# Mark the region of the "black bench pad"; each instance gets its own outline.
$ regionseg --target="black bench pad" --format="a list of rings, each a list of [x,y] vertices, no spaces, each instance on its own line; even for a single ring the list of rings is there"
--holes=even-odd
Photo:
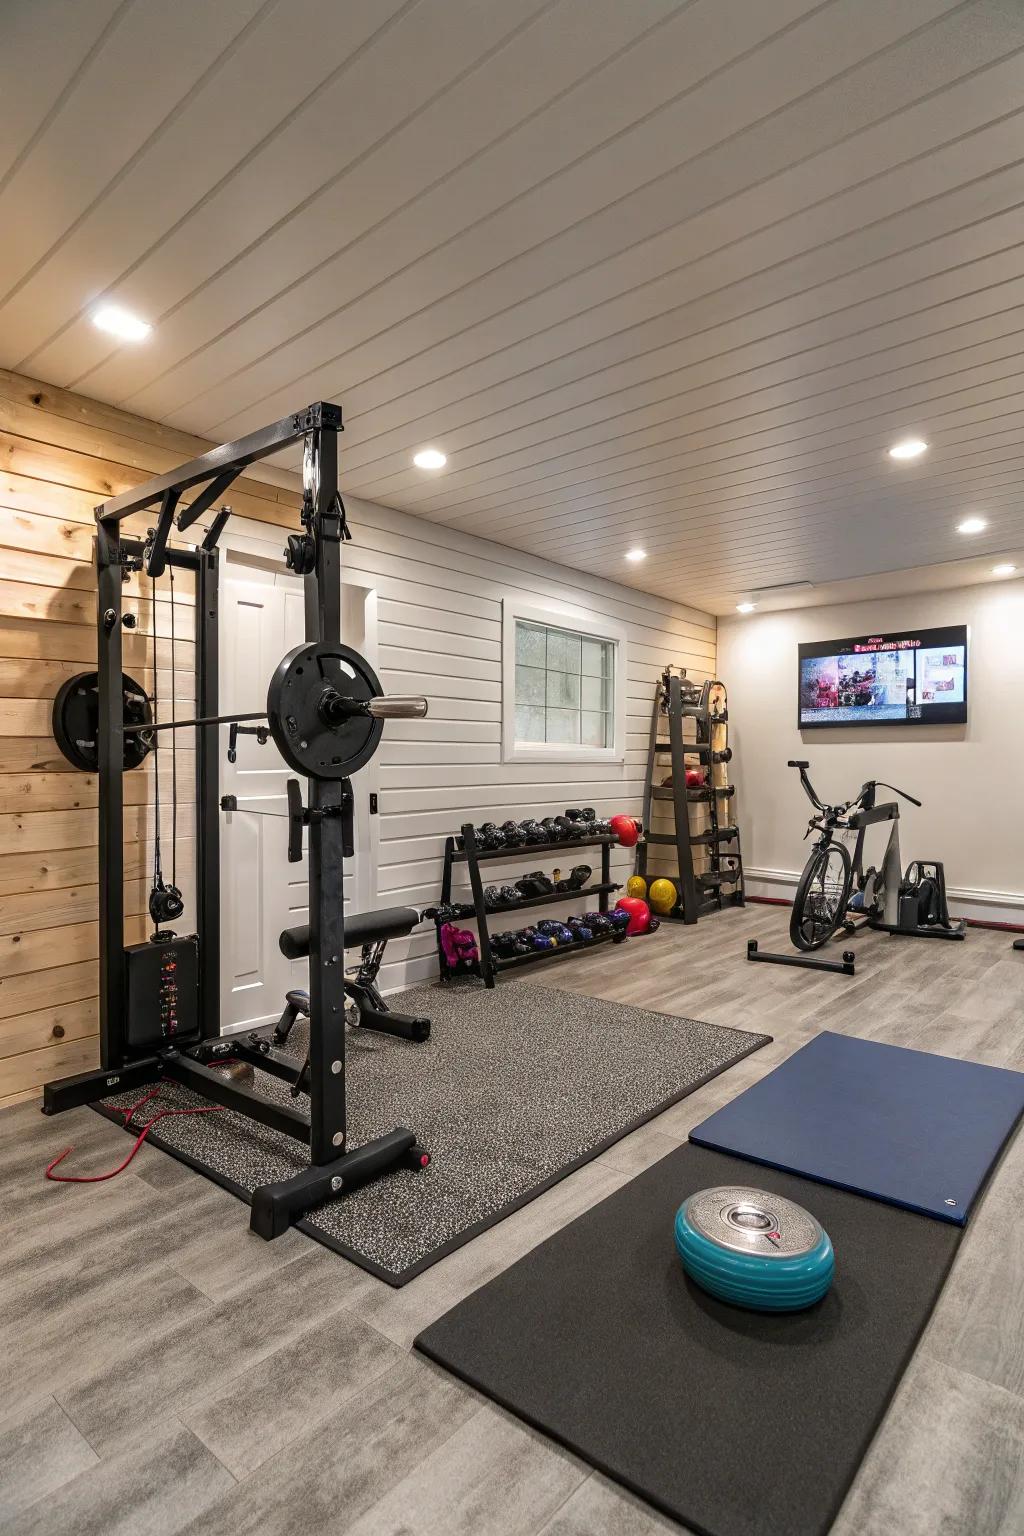
[[[419,913],[412,907],[394,907],[365,913],[346,914],[344,927],[346,947],[353,947],[383,939],[388,940],[407,935],[419,922]],[[279,940],[281,952],[289,959],[299,959],[309,955],[310,929],[309,924],[283,930]]]

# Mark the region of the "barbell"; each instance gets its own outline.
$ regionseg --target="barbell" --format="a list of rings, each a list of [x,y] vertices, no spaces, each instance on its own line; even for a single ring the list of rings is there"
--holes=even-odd
[[[139,767],[151,749],[156,732],[266,719],[275,744],[286,763],[299,774],[322,780],[346,779],[369,761],[379,745],[385,719],[426,717],[429,705],[425,697],[385,695],[375,672],[360,653],[342,643],[312,642],[297,646],[281,660],[269,684],[266,710],[154,722],[148,696],[138,682],[125,673],[122,678],[124,769]],[[52,720],[54,738],[69,763],[85,771],[98,771],[99,701],[98,673],[81,672],[63,684],[54,701]]]

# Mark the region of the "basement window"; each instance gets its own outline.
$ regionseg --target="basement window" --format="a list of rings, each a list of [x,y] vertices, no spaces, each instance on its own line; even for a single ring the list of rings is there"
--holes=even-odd
[[[504,620],[503,667],[503,743],[505,760],[538,761],[621,760],[624,668],[622,635],[609,623],[581,623],[506,601]]]

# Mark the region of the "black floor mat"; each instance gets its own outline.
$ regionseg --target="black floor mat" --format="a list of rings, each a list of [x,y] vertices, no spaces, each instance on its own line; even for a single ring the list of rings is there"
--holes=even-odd
[[[455,1307],[418,1336],[416,1348],[703,1536],[816,1536],[828,1530],[936,1300],[957,1248],[961,1231],[951,1225],[689,1144],[670,1154]],[[835,1245],[837,1275],[829,1295],[808,1312],[779,1316],[747,1312],[714,1300],[685,1277],[673,1246],[673,1219],[685,1196],[699,1189],[731,1184],[764,1188],[792,1199],[816,1214]]]
[[[473,984],[419,987],[389,1000],[395,1008],[432,1018],[433,1036],[424,1046],[364,1030],[349,1033],[347,1054],[350,1145],[357,1145],[400,1124],[411,1128],[434,1162],[422,1173],[400,1170],[321,1206],[301,1222],[301,1229],[396,1286],[412,1277],[770,1039],[564,991],[504,981],[493,992]],[[288,1177],[304,1164],[302,1149],[293,1141],[227,1110],[213,1114],[165,1119],[149,1139],[247,1200],[256,1185]],[[204,1102],[176,1084],[165,1087],[159,1104],[182,1107]],[[258,1071],[257,1086],[266,1094],[288,1100],[288,1087]],[[304,1054],[304,1027],[295,1027],[289,1045]],[[108,1102],[125,1107],[139,1095],[127,1093]]]

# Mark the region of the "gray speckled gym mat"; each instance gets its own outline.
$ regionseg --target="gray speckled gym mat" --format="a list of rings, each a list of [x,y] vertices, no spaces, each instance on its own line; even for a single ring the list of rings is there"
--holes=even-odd
[[[434,1159],[425,1172],[399,1170],[318,1207],[301,1222],[300,1229],[393,1285],[402,1284],[769,1040],[770,1036],[711,1025],[565,991],[502,980],[492,992],[473,982],[418,987],[388,1000],[395,1009],[432,1018],[432,1038],[422,1046],[373,1032],[349,1031],[347,1043],[347,1089],[350,1145],[357,1145],[398,1125],[409,1126]],[[162,1120],[148,1140],[205,1172],[246,1200],[258,1184],[289,1177],[305,1163],[300,1145],[229,1110]],[[175,1083],[143,1111],[205,1103]],[[268,1096],[289,1100],[288,1086],[257,1070],[255,1086]],[[294,1027],[288,1048],[305,1054],[305,1026]],[[135,1092],[112,1098],[107,1103],[125,1108],[140,1096]]]

